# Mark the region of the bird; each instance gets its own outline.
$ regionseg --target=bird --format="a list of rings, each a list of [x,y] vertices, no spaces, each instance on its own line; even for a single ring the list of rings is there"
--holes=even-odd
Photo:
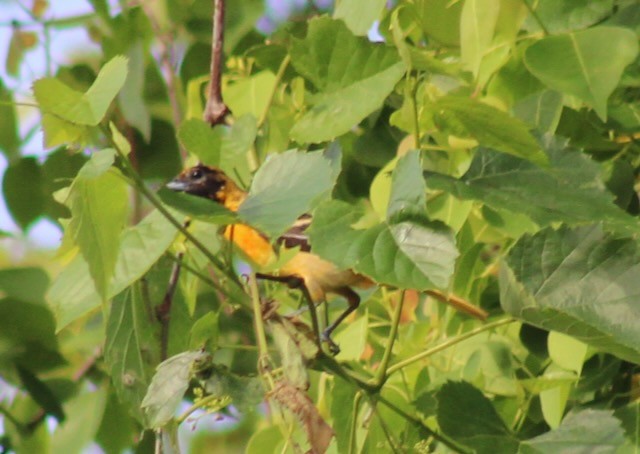
[[[320,339],[328,344],[329,351],[334,355],[340,352],[339,346],[330,338],[333,332],[342,321],[358,308],[361,298],[353,288],[366,289],[375,285],[373,280],[350,269],[342,269],[313,253],[305,231],[312,221],[312,216],[304,213],[294,223],[287,232],[275,240],[275,244],[288,249],[299,248],[298,252],[278,269],[276,274],[255,273],[258,278],[282,282],[293,288],[300,289],[309,302],[316,306],[327,300],[327,294],[335,294],[345,298],[349,306],[339,316],[320,333]],[[242,189],[223,171],[216,167],[199,164],[183,171],[166,185],[168,189],[209,199],[223,206],[231,211],[236,212],[249,194]],[[265,234],[246,224],[236,223],[224,227],[224,237],[231,242],[248,258],[257,265],[264,268],[277,261],[277,253],[272,242]]]

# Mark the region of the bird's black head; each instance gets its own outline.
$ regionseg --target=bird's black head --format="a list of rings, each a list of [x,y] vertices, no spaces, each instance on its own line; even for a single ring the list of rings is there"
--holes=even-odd
[[[230,179],[220,169],[199,164],[184,171],[166,185],[169,189],[211,199],[219,203],[224,203],[225,199],[225,190],[230,183]]]

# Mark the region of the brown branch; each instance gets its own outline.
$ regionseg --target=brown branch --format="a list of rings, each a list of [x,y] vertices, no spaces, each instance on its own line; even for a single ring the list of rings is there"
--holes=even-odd
[[[168,355],[169,332],[170,322],[170,316],[173,298],[176,290],[180,272],[182,259],[184,254],[182,252],[177,255],[177,259],[173,266],[167,289],[162,303],[156,309],[156,316],[161,325],[161,360],[167,359]]]
[[[211,59],[209,88],[206,106],[203,115],[203,120],[213,126],[220,124],[225,124],[227,115],[231,112],[224,102],[222,98],[221,87],[222,63],[222,54],[224,38],[224,18],[225,0],[215,0],[214,4],[213,21],[213,34]]]

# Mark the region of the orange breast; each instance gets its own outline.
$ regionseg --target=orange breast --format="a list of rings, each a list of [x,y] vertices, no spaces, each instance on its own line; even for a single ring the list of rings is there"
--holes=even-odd
[[[261,266],[266,266],[276,260],[276,255],[271,245],[266,238],[257,231],[250,227],[240,224],[228,225],[224,232],[224,237],[231,241],[252,261]]]

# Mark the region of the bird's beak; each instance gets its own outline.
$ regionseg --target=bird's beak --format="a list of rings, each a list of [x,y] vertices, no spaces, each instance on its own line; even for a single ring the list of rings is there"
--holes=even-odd
[[[179,179],[175,179],[166,184],[167,188],[174,191],[183,192],[187,190],[188,188],[188,184],[184,181]]]

